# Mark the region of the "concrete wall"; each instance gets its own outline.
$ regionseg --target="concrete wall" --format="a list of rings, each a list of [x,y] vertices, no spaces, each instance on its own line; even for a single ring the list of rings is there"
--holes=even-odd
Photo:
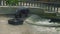
[[[14,8],[10,7],[12,8],[6,7],[0,7],[0,14],[14,14],[16,12],[17,8]],[[30,9],[30,13],[37,14],[39,14],[43,13],[44,10],[37,8],[28,8]]]

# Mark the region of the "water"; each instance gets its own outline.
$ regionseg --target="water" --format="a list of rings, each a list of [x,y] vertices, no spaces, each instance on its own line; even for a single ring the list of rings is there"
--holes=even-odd
[[[57,27],[45,27],[45,26],[37,26],[37,25],[31,25],[31,24],[28,24],[28,23],[33,23],[34,24],[35,23],[35,24],[39,24],[40,25],[44,23],[44,24],[49,21],[49,19],[42,18],[44,19],[40,18],[40,16],[37,16],[37,15],[31,15],[30,17],[28,17],[23,25],[18,25],[18,26],[10,25],[8,24],[8,21],[9,19],[13,19],[11,17],[0,16],[0,34],[60,34],[60,27],[57,28]],[[27,24],[26,21],[28,22]],[[42,21],[44,22],[42,23]],[[42,19],[42,20],[39,19]],[[54,24],[52,23],[52,24]],[[38,17],[38,18],[37,18]],[[43,21],[44,20],[44,21]],[[40,21],[41,21],[41,22]],[[46,25],[47,25],[47,24]],[[48,24],[49,25],[49,24]]]
[[[0,34],[29,34],[28,29],[30,28],[28,26],[24,24],[22,25],[18,25],[16,26],[8,24],[8,21],[9,19],[13,19],[13,17],[9,16],[11,17],[3,16],[4,15],[0,16]]]
[[[37,15],[32,15],[26,19],[27,22],[35,24],[47,24],[45,25],[50,24],[57,24],[59,23],[50,22],[49,23],[50,19],[43,18]]]
[[[49,19],[39,17],[41,16],[36,15],[32,15],[26,19],[26,23],[29,25],[31,34],[60,34],[59,31],[60,33],[60,27],[57,28],[58,25],[59,27],[60,25],[60,24],[56,23],[51,22],[53,23],[48,22],[51,20]],[[55,26],[57,27],[53,27],[51,26]],[[39,25],[39,26],[38,27],[38,25]],[[47,28],[47,26],[48,26],[48,27]]]

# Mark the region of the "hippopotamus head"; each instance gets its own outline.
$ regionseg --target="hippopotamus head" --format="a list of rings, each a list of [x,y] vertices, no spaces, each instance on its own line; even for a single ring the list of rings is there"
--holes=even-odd
[[[21,16],[19,17],[26,16],[29,14],[29,9],[27,8],[21,7],[23,8],[19,8],[16,12],[16,16]]]

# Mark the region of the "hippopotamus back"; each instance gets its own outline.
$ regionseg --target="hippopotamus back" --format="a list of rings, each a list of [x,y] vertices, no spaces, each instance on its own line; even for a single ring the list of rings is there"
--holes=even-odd
[[[15,17],[19,18],[16,16],[23,17],[21,16],[26,15],[27,16],[29,12],[29,9],[27,8],[21,8],[17,10],[15,16]]]

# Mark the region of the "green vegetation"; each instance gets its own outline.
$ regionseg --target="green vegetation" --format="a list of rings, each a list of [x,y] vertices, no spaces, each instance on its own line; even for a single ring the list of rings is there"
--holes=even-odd
[[[27,1],[25,0],[6,0],[6,4],[9,5],[14,5],[18,4],[19,1]]]
[[[7,5],[14,5],[18,4],[18,0],[6,0],[7,2],[6,1]]]

